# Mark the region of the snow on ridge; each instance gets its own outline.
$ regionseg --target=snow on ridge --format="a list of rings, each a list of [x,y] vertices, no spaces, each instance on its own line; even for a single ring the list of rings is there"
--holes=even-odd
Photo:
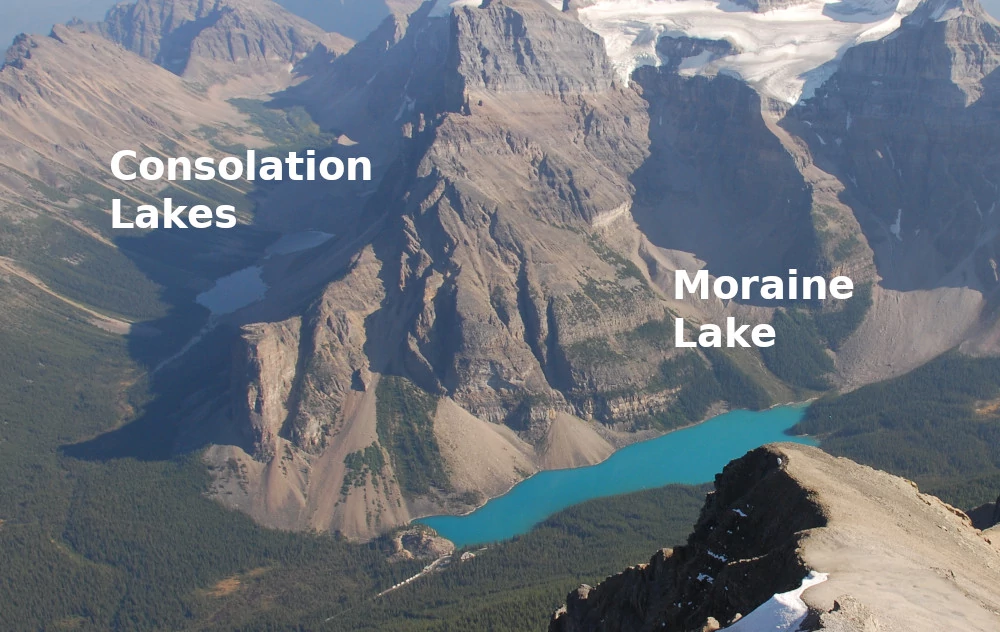
[[[656,42],[663,36],[677,36],[730,41],[736,52],[722,57],[702,56],[684,59],[686,72],[710,75],[721,73],[736,75],[765,95],[790,104],[809,97],[834,71],[844,51],[851,46],[881,38],[898,28],[902,19],[916,8],[917,0],[836,0],[812,0],[803,4],[757,14],[728,0],[599,0],[577,11],[581,22],[604,39],[607,52],[622,77],[627,80],[638,66],[664,64],[656,50]]]
[[[429,17],[449,17],[455,7],[461,7],[480,8],[482,4],[483,0],[436,0],[436,5],[430,10]],[[554,8],[561,11],[563,6],[562,0],[544,0]]]
[[[801,597],[805,590],[815,585],[825,582],[828,578],[828,574],[811,571],[802,582],[801,586],[794,590],[784,593],[775,594],[772,598],[726,629],[730,632],[796,632],[804,621],[808,612],[808,608]]]
[[[452,12],[453,8],[463,6],[477,8],[481,6],[482,0],[436,0],[436,3],[429,13],[429,17],[448,17]]]

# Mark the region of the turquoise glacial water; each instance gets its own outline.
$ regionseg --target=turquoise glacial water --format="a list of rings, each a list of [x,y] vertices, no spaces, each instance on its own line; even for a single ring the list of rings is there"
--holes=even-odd
[[[787,436],[785,432],[801,419],[806,409],[805,404],[775,408],[760,412],[734,411],[713,418],[699,425],[675,431],[658,438],[631,445],[618,451],[602,463],[589,467],[541,472],[518,484],[506,494],[490,501],[466,516],[433,516],[416,521],[430,527],[460,547],[501,541],[524,533],[551,515],[570,506],[593,499],[660,487],[670,484],[698,484],[712,481],[728,462],[759,446],[775,442],[788,441],[816,445],[811,438]]]

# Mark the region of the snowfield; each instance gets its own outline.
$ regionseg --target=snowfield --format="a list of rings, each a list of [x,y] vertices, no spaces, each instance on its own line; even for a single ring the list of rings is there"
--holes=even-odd
[[[683,74],[706,74],[726,73],[740,77],[762,94],[790,104],[809,97],[835,70],[840,57],[851,46],[883,37],[898,28],[902,18],[916,7],[918,0],[899,0],[898,4],[884,0],[840,0],[828,2],[818,0],[787,8],[757,13],[727,0],[599,0],[596,4],[579,9],[579,19],[589,28],[602,36],[608,53],[622,77],[627,79],[636,68],[643,65],[659,65],[665,62],[656,51],[656,42],[663,36],[680,36],[729,41],[737,52],[717,57],[707,53],[684,59],[681,66]]]

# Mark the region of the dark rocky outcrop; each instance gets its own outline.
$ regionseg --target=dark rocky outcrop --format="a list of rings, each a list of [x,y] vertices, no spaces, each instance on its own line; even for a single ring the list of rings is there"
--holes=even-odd
[[[585,630],[701,630],[709,617],[725,623],[754,609],[775,594],[796,588],[808,572],[797,553],[802,532],[827,524],[821,508],[810,495],[787,471],[780,452],[761,448],[728,465],[715,481],[715,492],[710,494],[686,546],[658,551],[647,564],[634,567],[601,583],[597,588],[582,588],[568,596],[565,610],[557,614],[549,630],[553,632],[575,632]]]
[[[974,526],[979,529],[986,530],[998,525],[1000,525],[1000,497],[996,502],[984,504],[969,511],[968,514]]]

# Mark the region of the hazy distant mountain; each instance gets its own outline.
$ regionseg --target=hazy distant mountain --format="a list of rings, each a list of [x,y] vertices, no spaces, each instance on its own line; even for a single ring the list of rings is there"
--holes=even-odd
[[[415,10],[423,0],[280,0],[280,4],[290,11],[329,31],[335,31],[356,40],[361,40],[377,27],[379,23],[393,12],[409,13]]]
[[[99,20],[111,6],[115,4],[115,0],[40,0],[32,2],[23,2],[19,0],[1,0],[0,5],[0,48],[5,49],[9,46],[15,35],[23,32],[43,34],[48,32],[53,24],[63,23],[75,17],[85,20]]]
[[[225,81],[237,74],[244,75],[287,74],[292,67],[321,44],[334,54],[344,53],[354,42],[336,34],[328,34],[315,25],[289,12],[270,0],[218,0],[212,3],[189,0],[139,0],[133,3],[122,3],[109,10],[105,20],[87,27],[98,32],[136,53],[179,75],[205,83]]]
[[[392,11],[410,12],[420,6],[421,0],[284,0],[280,3],[291,12],[311,22],[325,31],[333,31],[355,40],[364,38]],[[0,5],[0,49],[7,47],[15,35],[22,32],[43,34],[48,32],[53,24],[64,23],[73,18],[89,21],[98,21],[116,4],[115,0],[44,0],[28,3],[15,0],[1,0]]]

